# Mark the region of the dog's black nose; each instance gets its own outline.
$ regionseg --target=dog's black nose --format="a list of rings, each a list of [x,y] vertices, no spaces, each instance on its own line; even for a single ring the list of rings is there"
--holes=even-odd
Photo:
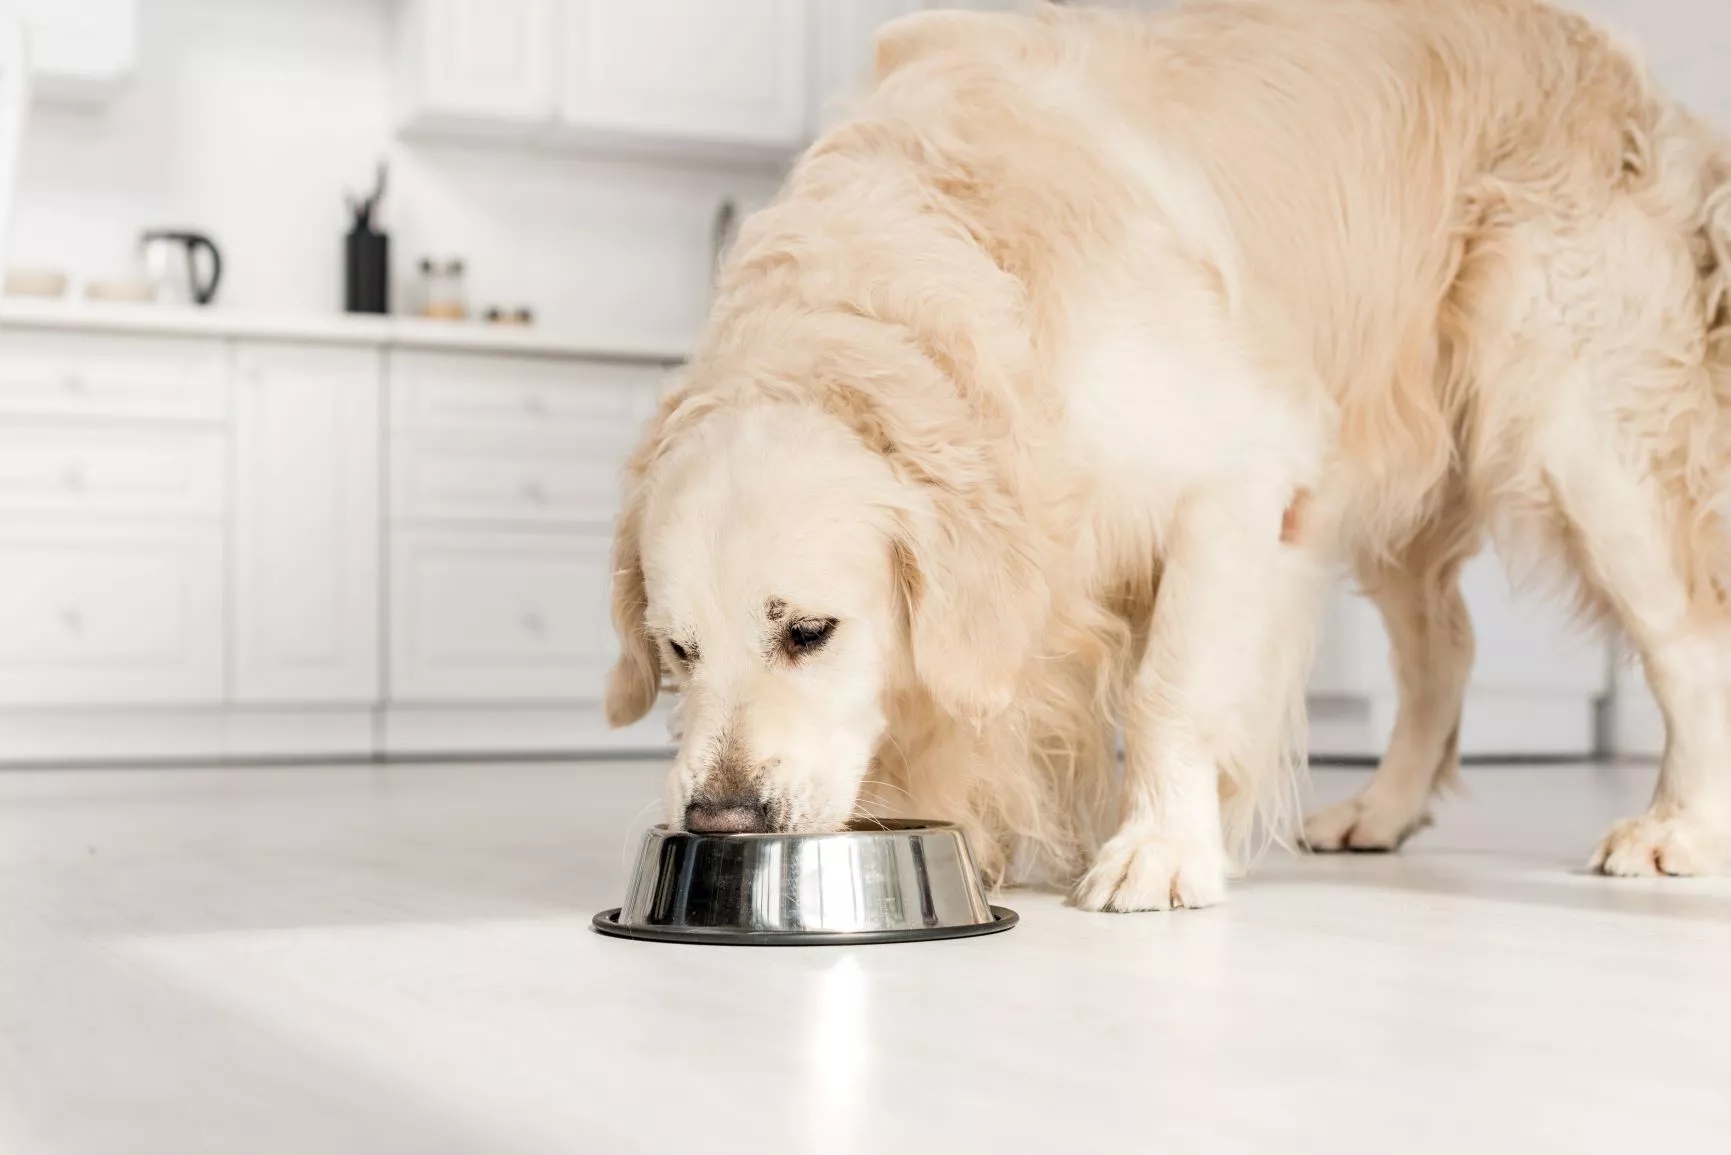
[[[715,834],[730,833],[764,833],[770,829],[768,805],[753,797],[730,797],[725,799],[693,801],[685,810],[685,828],[691,832]]]

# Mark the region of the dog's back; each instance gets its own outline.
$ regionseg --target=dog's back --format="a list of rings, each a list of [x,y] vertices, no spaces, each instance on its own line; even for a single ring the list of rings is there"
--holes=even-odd
[[[1442,499],[1477,390],[1473,345],[1509,306],[1511,237],[1539,231],[1580,241],[1579,261],[1598,261],[1605,239],[1592,231],[1617,205],[1637,207],[1654,225],[1647,242],[1654,261],[1708,262],[1707,201],[1727,177],[1717,142],[1649,84],[1637,64],[1590,21],[1533,0],[1222,0],[1147,19],[1117,12],[1047,10],[1041,19],[919,17],[885,37],[882,84],[865,116],[882,124],[911,126],[927,160],[954,170],[938,185],[950,208],[1028,287],[1037,316],[1045,291],[1062,298],[1117,257],[1126,218],[1151,210],[1168,224],[1173,243],[1209,271],[1239,334],[1264,364],[1284,367],[1296,389],[1325,392],[1339,407],[1339,447],[1362,492],[1349,498],[1368,551],[1410,535]]]

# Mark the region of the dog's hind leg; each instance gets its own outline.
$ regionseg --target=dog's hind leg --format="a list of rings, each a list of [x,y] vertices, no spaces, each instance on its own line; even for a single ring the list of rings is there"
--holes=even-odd
[[[1709,494],[1617,432],[1614,421],[1585,422],[1545,461],[1546,479],[1566,527],[1563,540],[1586,583],[1615,614],[1637,648],[1666,721],[1667,742],[1654,797],[1648,812],[1615,825],[1590,859],[1593,868],[1610,875],[1692,875],[1717,871],[1731,848],[1731,608],[1716,569],[1723,554],[1723,528]]]
[[[1459,568],[1478,548],[1478,534],[1462,502],[1455,504],[1430,525],[1392,560],[1360,566],[1359,578],[1364,591],[1377,605],[1389,636],[1399,696],[1396,720],[1388,747],[1370,784],[1358,795],[1315,812],[1304,821],[1304,842],[1311,851],[1390,851],[1429,822],[1428,805],[1434,793],[1454,782],[1458,769],[1458,738],[1463,700],[1473,660],[1474,642],[1468,610],[1459,588]]]

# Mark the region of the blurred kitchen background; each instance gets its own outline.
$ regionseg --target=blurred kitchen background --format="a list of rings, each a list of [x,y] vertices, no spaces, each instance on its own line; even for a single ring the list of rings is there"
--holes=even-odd
[[[921,3],[895,0],[0,0],[0,752],[3,764],[662,752],[663,718],[615,735],[602,724],[597,696],[614,649],[607,613],[608,549],[618,470],[660,388],[688,351],[704,312],[715,254],[739,216],[773,195],[780,171],[867,75],[874,28]],[[1604,640],[1569,633],[1559,612],[1511,594],[1494,563],[1470,575],[1480,655],[1462,741],[1468,755],[1655,754],[1661,735],[1651,700]],[[1313,685],[1314,753],[1327,757],[1373,757],[1393,721],[1394,692],[1375,612],[1345,592],[1333,603]],[[1731,125],[1731,7],[1722,0],[1600,0],[1583,6],[1620,24],[1683,98]]]

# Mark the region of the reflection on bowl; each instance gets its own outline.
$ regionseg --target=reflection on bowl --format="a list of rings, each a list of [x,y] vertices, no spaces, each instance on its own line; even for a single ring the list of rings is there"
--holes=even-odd
[[[596,929],[618,936],[670,941],[770,945],[912,941],[986,934],[1010,928],[1016,920],[1013,912],[990,906],[964,831],[950,824],[909,821],[869,821],[837,833],[697,834],[658,826],[646,833],[623,907],[596,916]]]

